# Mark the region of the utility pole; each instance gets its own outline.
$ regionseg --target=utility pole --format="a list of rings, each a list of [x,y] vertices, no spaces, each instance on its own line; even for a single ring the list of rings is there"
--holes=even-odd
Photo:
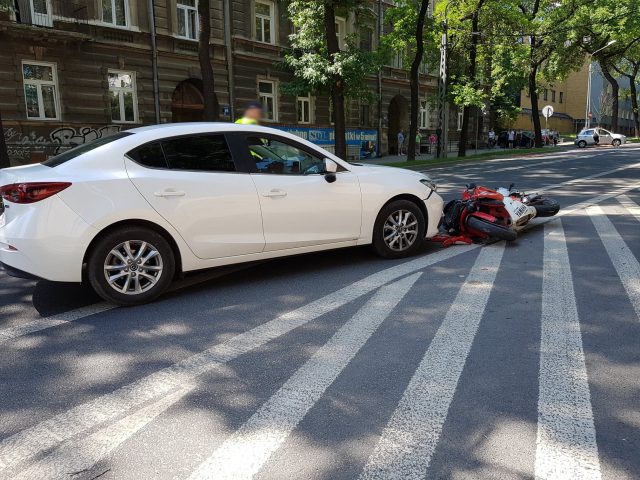
[[[438,118],[437,141],[437,149],[436,154],[437,158],[447,158],[448,142],[449,107],[447,100],[447,50],[448,46],[447,25],[447,12],[449,4],[445,10],[445,15],[443,23],[443,31],[441,39],[440,52],[440,64],[438,90]]]

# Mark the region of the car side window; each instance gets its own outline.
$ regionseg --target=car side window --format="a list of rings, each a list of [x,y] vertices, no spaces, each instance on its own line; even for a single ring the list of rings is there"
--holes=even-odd
[[[169,168],[173,170],[235,172],[236,170],[232,155],[229,149],[224,135],[194,135],[161,140],[161,143]]]
[[[258,173],[297,175],[322,174],[325,169],[324,159],[309,153],[291,144],[278,140],[256,136],[248,136],[247,141],[248,147]]]
[[[151,168],[161,168],[166,169],[168,167],[160,142],[153,142],[141,146],[128,153],[127,155],[139,164]]]

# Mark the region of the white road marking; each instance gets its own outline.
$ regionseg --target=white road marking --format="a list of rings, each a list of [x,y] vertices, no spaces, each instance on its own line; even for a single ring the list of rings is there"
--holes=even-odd
[[[640,206],[636,203],[629,197],[623,194],[617,197],[618,202],[633,216],[640,222]]]
[[[504,242],[482,249],[473,267],[457,295],[407,387],[394,413],[360,476],[360,480],[385,479],[411,480],[424,479],[433,454],[438,443],[443,425],[490,295],[504,251]]]
[[[0,473],[4,469],[28,460],[48,449],[55,447],[67,440],[144,404],[177,388],[189,388],[195,377],[216,368],[281,336],[376,289],[389,282],[437,263],[475,249],[478,245],[471,245],[442,250],[377,272],[334,292],[240,334],[224,342],[167,367],[107,394],[77,406],[4,439],[0,444]]]
[[[583,177],[577,178],[567,181],[556,184],[546,186],[538,190],[540,192],[544,192],[550,190],[556,189],[560,187],[564,187],[589,180],[599,178],[617,172],[635,168],[640,168],[640,162],[629,165],[626,165],[605,171]]]
[[[68,478],[73,476],[72,472],[88,472],[98,463],[107,457],[123,443],[139,431],[183,397],[187,393],[187,389],[180,389],[149,405],[86,437],[73,441],[66,442],[53,452],[27,469],[12,477],[15,480],[36,480],[48,478]]]
[[[286,439],[311,408],[318,400],[413,286],[422,273],[418,273],[383,287],[348,321],[342,326],[326,344],[316,351],[314,355],[288,379],[286,383],[245,423],[191,474],[190,480],[234,480],[251,479]]]
[[[57,326],[78,320],[89,316],[116,308],[116,305],[107,303],[97,303],[37,320],[31,322],[0,330],[0,344],[4,343],[19,337]]]
[[[561,221],[545,225],[543,265],[542,308],[540,354],[537,445],[535,467],[535,478],[542,480],[563,480],[568,479],[599,480],[601,476],[589,388],[573,282],[564,232]]]
[[[592,206],[586,209],[590,217],[613,265],[625,289],[638,318],[640,319],[640,264],[612,223],[606,215],[604,210],[599,206]]]

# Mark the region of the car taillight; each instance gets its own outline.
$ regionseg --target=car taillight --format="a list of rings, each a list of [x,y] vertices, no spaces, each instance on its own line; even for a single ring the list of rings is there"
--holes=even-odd
[[[7,201],[14,203],[23,204],[34,203],[40,201],[58,193],[70,186],[71,182],[24,182],[26,183],[11,184],[0,187],[0,196]]]

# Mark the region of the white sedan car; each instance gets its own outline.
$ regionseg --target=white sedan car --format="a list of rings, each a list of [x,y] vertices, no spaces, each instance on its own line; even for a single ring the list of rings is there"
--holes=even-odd
[[[371,243],[382,257],[398,258],[417,253],[424,238],[436,235],[444,204],[428,176],[408,170],[350,164],[305,140],[274,129],[246,125],[195,123],[171,124],[132,129],[82,145],[39,164],[0,170],[0,261],[10,274],[66,282],[88,281],[102,298],[126,306],[150,301],[162,293],[176,276],[188,271],[269,258]]]
[[[602,128],[592,128],[588,129],[583,129],[577,136],[574,142],[578,147],[583,148],[589,145],[612,145],[616,147],[626,143],[626,136],[621,134],[612,133]]]

